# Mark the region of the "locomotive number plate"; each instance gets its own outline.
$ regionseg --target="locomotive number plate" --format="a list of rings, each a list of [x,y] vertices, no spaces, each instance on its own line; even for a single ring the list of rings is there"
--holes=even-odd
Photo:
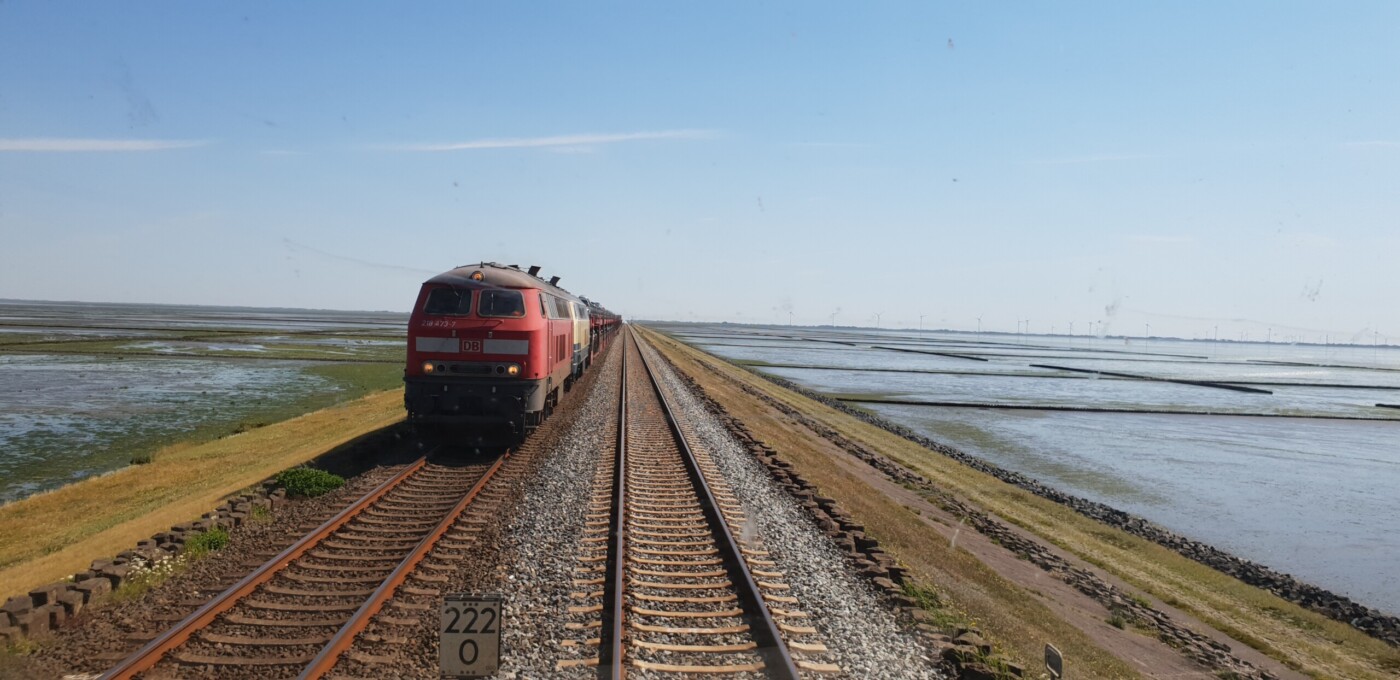
[[[461,351],[464,353],[482,353],[482,341],[478,339],[463,339],[461,345]]]
[[[455,593],[445,595],[441,611],[440,642],[440,670],[443,678],[476,678],[494,674],[498,670],[501,632],[502,596],[498,594]]]

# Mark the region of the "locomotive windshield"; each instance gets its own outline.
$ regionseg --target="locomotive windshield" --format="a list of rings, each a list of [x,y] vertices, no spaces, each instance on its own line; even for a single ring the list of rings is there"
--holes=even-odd
[[[469,315],[471,307],[472,290],[462,289],[447,287],[443,287],[432,290],[429,295],[424,307],[424,313],[432,315]]]
[[[483,290],[480,294],[478,313],[482,316],[487,317],[525,317],[525,308],[523,295],[519,291],[513,290]]]

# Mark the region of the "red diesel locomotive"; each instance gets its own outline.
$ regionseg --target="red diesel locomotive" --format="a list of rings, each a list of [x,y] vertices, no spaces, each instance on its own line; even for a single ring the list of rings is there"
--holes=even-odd
[[[409,322],[405,401],[410,423],[482,426],[502,425],[520,435],[539,425],[557,403],[563,391],[587,369],[621,321],[616,315],[557,286],[558,276],[546,282],[537,276],[538,266],[524,272],[515,266],[484,263],[455,268],[423,283]]]

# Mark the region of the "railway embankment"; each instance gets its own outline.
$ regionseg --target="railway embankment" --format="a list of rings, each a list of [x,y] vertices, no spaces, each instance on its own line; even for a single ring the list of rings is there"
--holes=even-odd
[[[656,505],[633,549],[647,560],[659,560],[657,550],[695,552],[708,526],[726,525],[762,573],[763,598],[786,613],[788,643],[807,665],[835,667],[843,677],[943,677],[1005,678],[1035,674],[1046,642],[1063,650],[1074,677],[1384,678],[1400,668],[1395,648],[1154,542],[1027,489],[884,426],[862,411],[792,389],[657,333],[642,331],[658,397],[672,400],[676,441],[687,438],[723,512],[705,520],[671,517],[689,503],[662,467],[669,448],[642,455],[637,503]],[[178,517],[164,517],[151,532],[99,554],[116,556],[69,572],[78,584],[48,578],[2,617],[31,616],[62,629],[24,662],[49,671],[101,671],[215,599],[338,511],[337,504],[377,486],[411,447],[399,433],[399,393],[386,393],[379,401],[278,432],[293,421],[222,440],[229,447],[184,459],[170,452],[136,471],[160,470],[158,490],[191,486],[182,503],[223,488],[221,475],[246,474],[251,480]],[[462,590],[503,592],[512,621],[506,669],[547,678],[598,656],[588,640],[594,600],[613,598],[593,575],[613,468],[608,457],[620,428],[611,419],[621,378],[616,361],[604,361],[578,384],[553,418],[511,460],[515,468],[450,524],[441,543],[414,561],[403,587],[350,634],[336,669],[357,677],[435,676],[437,597]],[[319,605],[292,601],[329,587],[347,612],[379,576],[365,575],[364,585],[342,583],[345,571],[368,572],[392,560],[386,544],[412,544],[405,506],[396,501],[367,515],[351,533],[327,539],[300,568],[336,574],[296,571],[240,605],[242,621],[269,619],[267,611],[313,616],[306,625],[328,627]],[[322,639],[276,626],[245,641],[239,631],[208,632],[163,662],[168,670],[220,663],[237,677],[258,677],[268,641],[314,649]],[[730,597],[707,571],[673,584],[658,566],[642,566],[626,595],[668,609],[689,597],[707,606]],[[228,527],[230,544],[211,558],[190,559],[164,584],[139,593],[128,582],[148,550],[175,556],[184,544]],[[294,464],[285,455],[351,475],[345,488],[321,498],[287,503],[263,479]],[[692,662],[744,643],[743,629],[711,631],[736,638],[650,640],[650,651],[682,651]],[[690,636],[700,633],[659,621],[642,621],[641,633]],[[107,490],[115,509],[141,497],[139,490]],[[659,441],[639,424],[635,444],[642,454]],[[101,509],[90,505],[49,521],[78,521]],[[410,485],[431,492],[446,470]],[[637,417],[657,408],[646,398],[635,404]],[[368,558],[351,543],[379,545]],[[75,592],[83,608],[67,617]]]
[[[494,474],[484,478],[439,519],[445,499],[466,487],[451,479],[479,467],[495,453],[458,448],[445,439],[410,436],[402,426],[402,394],[387,394],[390,423],[319,454],[312,464],[350,477],[342,487],[320,497],[268,501],[238,497],[216,509],[181,539],[206,535],[197,527],[228,526],[226,547],[198,558],[174,541],[160,541],[159,578],[144,579],[139,555],[119,556],[132,579],[100,595],[49,635],[37,635],[0,655],[0,678],[67,677],[156,666],[154,673],[214,672],[218,677],[274,677],[301,665],[317,645],[327,645],[311,664],[319,673],[346,666],[366,677],[404,677],[421,665],[424,677],[436,677],[436,595],[479,588],[476,582],[498,575],[494,554],[504,523],[536,461],[557,447],[561,430],[576,421],[579,399],[567,399],[548,422],[510,455],[498,456]],[[400,586],[371,587],[395,552],[413,543],[418,545],[386,579]],[[433,521],[439,522],[430,539],[412,540]],[[575,388],[587,392],[596,375],[590,372]],[[340,422],[340,432],[350,432],[349,423]]]
[[[158,452],[149,463],[133,466],[0,506],[0,597],[12,597],[0,617],[0,626],[19,636],[28,625],[34,608],[54,604],[46,594],[64,582],[75,586],[98,576],[119,587],[124,564],[139,551],[179,545],[183,534],[202,531],[221,522],[238,520],[268,495],[263,482],[279,472],[336,451],[346,458],[363,436],[388,429],[403,419],[400,390],[375,394],[278,423],[197,445],[175,445]]]
[[[959,656],[941,654],[946,651],[910,613],[904,571],[835,499],[823,497],[771,449],[765,449],[737,422],[715,406],[698,387],[653,347],[645,350],[669,399],[673,400],[683,430],[691,434],[696,446],[707,451],[744,510],[744,531],[762,539],[762,544],[779,572],[785,573],[796,607],[818,625],[839,669],[851,677],[931,677],[937,665],[955,677],[1011,678],[1023,675],[1025,668],[977,643],[978,632],[970,627],[960,631],[964,643]]]
[[[957,449],[932,440],[909,429],[842,401],[821,395],[780,377],[760,374],[766,379],[931,450],[1039,496],[1068,507],[1086,516],[1163,546],[1183,556],[1311,610],[1320,613],[1394,646],[1400,647],[1400,618],[1381,611],[1253,561],[1238,557],[1211,545],[1182,536],[1150,521],[1107,505],[1063,492],[1023,474],[1003,468]]]
[[[1148,638],[1200,668],[1238,676],[1392,677],[1400,665],[1395,648],[1330,615],[1301,606],[1307,586],[1183,537],[1153,536],[1154,525],[1107,507],[1070,497],[1027,478],[999,470],[974,457],[920,437],[861,410],[723,360],[651,332],[671,360],[768,450],[778,448],[800,476],[817,487],[817,495],[841,501],[915,578],[929,584],[945,605],[983,619],[991,637],[1027,658],[1036,656],[1038,646],[1051,641],[1106,677],[1120,673],[1113,660],[1133,659],[1135,669],[1148,676],[1162,673],[1139,643]],[[1043,621],[1027,626],[1030,606],[1044,601],[1060,624]],[[1089,622],[1070,611],[1088,601],[1101,619]],[[1357,628],[1373,623],[1377,617],[1362,609]],[[1084,600],[1054,590],[1048,582],[1063,584]],[[1330,597],[1325,603],[1345,608],[1346,603]],[[1136,631],[1125,638],[1112,631]],[[882,492],[892,503],[873,498]],[[1207,565],[1215,558],[1224,568]]]

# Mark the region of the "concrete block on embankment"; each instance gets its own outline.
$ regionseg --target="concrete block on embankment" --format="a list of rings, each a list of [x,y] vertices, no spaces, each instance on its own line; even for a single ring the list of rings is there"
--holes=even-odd
[[[41,636],[49,632],[49,617],[48,612],[43,609],[32,609],[17,621],[18,626],[24,633],[28,637],[32,638]]]
[[[67,616],[65,608],[59,604],[55,603],[44,605],[35,609],[31,614],[31,627],[42,628],[46,632],[59,629],[66,621]]]
[[[112,584],[110,580],[100,577],[95,577],[83,581],[77,584],[73,589],[84,594],[84,603],[90,605],[97,599],[112,592]]]
[[[31,590],[28,595],[34,606],[41,606],[56,602],[60,593],[65,592],[70,588],[71,584],[64,582],[55,582]]]
[[[83,592],[70,588],[59,594],[57,598],[57,602],[64,607],[68,617],[71,618],[76,616],[84,609],[86,601],[86,596]]]
[[[8,620],[9,624],[17,626],[20,625],[20,618],[27,616],[32,609],[33,605],[32,599],[26,595],[24,596],[17,596],[9,598],[3,606],[0,606],[0,620]]]
[[[116,590],[126,578],[132,567],[131,564],[123,563],[125,564],[118,564],[110,565],[99,571],[99,577],[107,580],[110,582],[112,590]]]

